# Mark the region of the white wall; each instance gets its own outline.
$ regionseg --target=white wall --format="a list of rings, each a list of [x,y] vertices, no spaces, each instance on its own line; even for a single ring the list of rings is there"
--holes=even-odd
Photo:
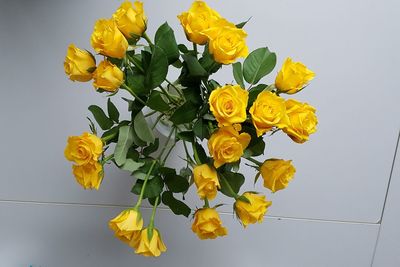
[[[190,232],[188,219],[173,216],[165,209],[158,217],[158,226],[164,234],[169,251],[158,260],[148,260],[132,255],[128,248],[114,239],[107,227],[107,221],[124,207],[133,203],[135,198],[129,191],[133,181],[127,174],[113,168],[106,170],[106,177],[99,192],[82,190],[75,182],[68,162],[62,157],[67,135],[79,134],[88,129],[85,117],[90,103],[104,106],[106,98],[94,92],[90,84],[73,83],[67,80],[63,72],[62,62],[69,42],[90,49],[89,39],[95,19],[109,16],[121,1],[22,1],[3,1],[0,5],[0,111],[2,151],[0,155],[0,266],[108,266],[112,264],[119,266],[183,266],[195,259],[194,267],[206,264],[204,255],[209,255],[214,261],[209,265],[226,264],[237,267],[250,262],[254,266],[367,266],[371,264],[378,235],[399,129],[398,81],[400,36],[398,13],[400,2],[393,0],[378,1],[364,0],[339,1],[295,0],[268,1],[254,0],[207,1],[223,15],[238,22],[253,16],[246,28],[249,35],[248,44],[253,49],[266,45],[278,54],[279,63],[288,56],[305,63],[318,75],[307,89],[296,97],[317,107],[320,123],[318,132],[304,145],[296,145],[283,135],[273,136],[267,144],[266,156],[293,159],[298,171],[295,179],[287,190],[269,197],[274,201],[265,223],[242,230],[231,214],[231,206],[222,207],[224,223],[230,228],[229,237],[212,242],[201,242]],[[175,28],[179,41],[185,39],[175,15],[188,8],[191,2],[182,0],[156,1],[146,0],[144,4],[149,17],[149,33],[153,34],[157,26],[167,20]],[[400,261],[391,255],[379,258],[378,266],[398,266]],[[233,81],[230,68],[226,68],[217,78],[223,82]],[[200,203],[192,190],[188,197],[193,208]],[[249,187],[252,183],[253,171],[246,169]],[[171,165],[181,164],[177,157],[169,161]],[[399,172],[393,172],[392,181],[399,180]],[[391,194],[400,194],[400,187]],[[379,242],[386,236],[381,232]]]

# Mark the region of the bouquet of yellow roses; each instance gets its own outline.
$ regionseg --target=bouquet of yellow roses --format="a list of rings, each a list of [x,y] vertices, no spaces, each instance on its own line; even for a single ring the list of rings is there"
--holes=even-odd
[[[272,72],[276,64],[276,55],[266,47],[256,49],[250,53],[246,44],[245,22],[237,24],[228,21],[202,1],[195,1],[188,11],[177,16],[191,45],[177,44],[173,29],[166,23],[160,26],[152,39],[146,33],[147,21],[142,2],[123,2],[110,19],[100,19],[95,24],[91,39],[91,45],[101,60],[96,66],[96,57],[88,50],[82,50],[71,44],[68,49],[64,64],[65,72],[72,81],[86,82],[92,80],[96,91],[108,95],[107,112],[95,105],[88,107],[102,133],[98,132],[93,120],[89,119],[91,132],[69,137],[65,151],[65,157],[74,163],[72,169],[78,183],[85,189],[98,189],[104,176],[104,165],[110,161],[136,178],[131,193],[138,195],[137,203],[110,220],[109,225],[117,237],[133,248],[136,253],[146,256],[158,256],[167,249],[159,231],[154,225],[154,219],[158,205],[163,202],[175,215],[194,216],[192,231],[201,239],[212,239],[228,234],[216,210],[220,205],[211,206],[211,202],[219,192],[234,199],[233,209],[244,227],[262,221],[267,209],[272,204],[260,193],[241,189],[246,177],[239,172],[240,163],[243,159],[249,161],[256,170],[255,183],[261,175],[264,186],[273,192],[286,188],[295,173],[295,168],[290,161],[272,158],[260,162],[254,158],[264,154],[265,145],[264,136],[282,131],[297,143],[304,143],[316,130],[317,120],[314,107],[293,99],[283,99],[280,94],[294,94],[304,89],[315,74],[300,63],[286,58],[272,85],[259,82],[267,75]],[[186,167],[180,170],[167,166],[166,162],[177,142],[184,145]],[[124,99],[131,118],[121,120],[119,110],[110,99],[117,96],[119,90],[126,90],[131,97]],[[182,200],[185,194],[194,183],[200,199],[204,200],[204,206],[194,211]],[[211,78],[214,73],[231,64],[235,83],[222,85]],[[159,149],[159,140],[153,132],[160,123],[168,126],[170,131],[165,143]],[[144,198],[154,207],[146,228],[140,210]],[[180,74],[174,81],[167,76],[170,68],[178,69]],[[207,139],[208,154],[200,143]],[[238,58],[245,58],[242,64]],[[156,117],[150,123],[149,117]]]

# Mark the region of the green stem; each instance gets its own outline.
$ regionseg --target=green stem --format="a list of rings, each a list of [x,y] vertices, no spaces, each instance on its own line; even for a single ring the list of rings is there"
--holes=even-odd
[[[163,148],[158,157],[158,159],[162,159],[161,158],[164,153],[171,138],[173,133],[175,130],[175,128],[172,128],[166,141]]]
[[[209,208],[209,206],[210,208],[209,203],[207,196],[205,199],[204,197],[204,202],[205,202],[204,206],[205,208]]]
[[[145,117],[148,117],[158,112],[159,111],[152,111],[147,114],[143,116]]]
[[[221,180],[221,181],[228,190],[233,196],[235,199],[235,200],[239,198],[239,195],[233,191],[232,187],[230,185],[226,179],[222,174],[220,174]]]
[[[194,141],[192,144],[193,154],[194,152],[194,158],[196,162],[196,164],[201,165],[201,162],[197,152],[197,151]]]
[[[144,70],[142,66],[141,65],[141,64],[137,59],[126,54],[126,56],[130,62],[132,62],[137,69],[138,67],[139,71],[141,71],[143,74],[144,72]]]
[[[158,204],[159,200],[159,197],[161,196],[157,196],[155,200],[154,206],[153,207],[151,216],[150,221],[148,228],[151,228],[151,231],[154,227],[154,221],[155,217]]]
[[[114,155],[115,154],[112,154],[104,158],[103,159],[101,162],[103,165],[110,160],[113,159]]]
[[[116,134],[118,133],[114,133],[114,134],[101,138],[104,143],[106,143],[110,140],[111,140],[118,135]]]
[[[198,52],[197,48],[197,44],[195,43],[193,43],[193,51],[195,52],[195,56],[197,59]]]
[[[125,89],[135,97],[135,99],[136,99],[141,103],[144,105],[146,105],[146,103],[140,98],[139,98],[133,90],[133,89],[129,87],[129,86],[124,83],[123,82],[122,87]]]
[[[151,40],[147,34],[145,33],[143,33],[142,37],[146,40],[149,45],[153,45],[153,44]]]
[[[138,200],[137,204],[136,204],[135,208],[139,208],[141,204],[143,197],[144,193],[147,183],[148,179],[150,176],[155,164],[157,161],[154,160],[150,168],[150,169],[147,173],[143,184],[141,190]]]
[[[176,140],[173,145],[171,145],[166,155],[162,161],[161,165],[164,165],[166,161],[173,149],[176,145]],[[176,133],[176,130],[175,131]]]
[[[252,158],[245,158],[248,160],[254,163],[259,166],[263,165],[263,163]]]
[[[163,113],[159,115],[156,120],[153,126],[152,125],[152,130],[153,130],[164,115]]]
[[[184,148],[186,155],[187,159],[189,162],[189,164],[193,164],[195,163],[193,159],[191,157],[188,151],[188,149],[185,141],[183,141]]]

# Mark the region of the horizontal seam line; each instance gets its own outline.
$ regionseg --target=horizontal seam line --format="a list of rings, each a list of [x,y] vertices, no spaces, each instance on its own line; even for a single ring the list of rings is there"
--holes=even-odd
[[[0,200],[0,203],[28,204],[41,205],[67,206],[95,207],[108,208],[126,208],[131,207],[126,205],[98,204],[81,203],[65,202],[55,202],[33,201],[11,200]],[[281,216],[269,215],[264,216],[270,219],[282,220],[305,221],[317,222],[332,223],[358,224],[367,225],[380,225],[379,221],[376,223],[357,221],[337,220],[325,219],[311,218],[299,217]],[[227,212],[221,211],[220,214],[234,216],[233,212]],[[165,211],[169,211],[169,209],[165,207],[160,207],[157,209]],[[142,206],[142,209],[150,210],[153,207],[146,206]]]

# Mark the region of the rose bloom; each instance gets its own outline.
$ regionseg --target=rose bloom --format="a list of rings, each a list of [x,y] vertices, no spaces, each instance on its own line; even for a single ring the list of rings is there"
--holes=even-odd
[[[234,205],[234,209],[237,215],[245,228],[250,224],[253,224],[257,222],[260,223],[263,221],[264,216],[267,211],[267,208],[273,203],[265,200],[265,196],[249,192],[247,192],[242,195],[251,203],[248,203],[241,199],[237,199]]]
[[[275,82],[275,86],[277,87],[279,91],[289,94],[293,94],[303,89],[307,84],[310,81],[315,77],[315,73],[308,69],[305,65],[300,62],[293,62],[291,58],[287,58],[284,63],[276,78]]]
[[[64,154],[67,160],[72,161],[76,163],[76,165],[82,165],[93,162],[97,162],[99,158],[103,151],[103,143],[101,139],[95,135],[86,132],[79,136],[70,136],[67,141],[67,145],[64,151]]]
[[[212,208],[203,208],[196,211],[194,216],[194,220],[192,226],[192,231],[197,234],[198,237],[203,240],[206,239],[214,239],[219,236],[223,236],[227,235],[227,229],[222,226],[222,222],[217,211]]]
[[[201,45],[206,44],[209,38],[203,32],[214,26],[214,25],[221,17],[217,12],[209,7],[205,2],[201,1],[195,1],[187,12],[184,12],[178,16],[179,21],[183,27],[187,37],[189,41]]]
[[[260,168],[260,172],[264,181],[264,187],[270,189],[273,193],[277,191],[281,190],[287,187],[289,182],[292,180],[294,175],[296,171],[295,167],[292,165],[291,160],[286,161],[281,159],[269,159],[264,162]]]
[[[210,153],[214,160],[214,167],[218,168],[226,163],[230,163],[238,161],[243,154],[245,150],[250,143],[251,137],[248,133],[243,133],[239,134],[241,127],[239,124],[234,126],[225,126],[219,129],[212,134],[208,142],[208,148]]]
[[[211,92],[209,99],[210,109],[217,121],[219,126],[228,126],[236,123],[240,123],[245,121],[247,116],[246,111],[248,99],[248,91],[243,89],[238,85],[226,85],[216,89]]]
[[[122,59],[125,55],[126,51],[128,47],[128,42],[122,33],[120,32],[114,19],[100,19],[95,23],[94,30],[91,36],[91,44],[96,52],[106,56]]]
[[[209,51],[213,56],[215,61],[222,64],[230,64],[235,62],[239,58],[248,56],[249,51],[245,39],[247,37],[247,33],[242,29],[237,28],[234,24],[229,22],[224,19],[220,19],[213,27],[203,32],[209,37]]]
[[[115,65],[110,62],[105,60],[101,62],[93,74],[93,86],[96,88],[100,88],[107,91],[112,92],[114,92],[120,87],[124,80],[124,75],[122,71]]]
[[[96,64],[94,56],[88,51],[77,48],[74,44],[70,44],[67,50],[67,54],[65,58],[64,65],[65,74],[66,73],[70,80],[75,81],[85,82],[92,79],[92,71],[96,68]]]
[[[100,186],[101,182],[103,178],[103,168],[101,164],[95,161],[80,165],[73,165],[72,167],[74,176],[75,176],[77,182],[85,189],[94,189],[98,190]]]
[[[274,127],[282,128],[286,126],[287,120],[286,112],[286,108],[284,99],[269,91],[262,91],[257,97],[249,111],[251,115],[254,127],[256,128],[257,136],[261,136],[266,132],[271,130]]]
[[[128,209],[123,211],[109,222],[109,227],[114,231],[116,236],[121,240],[127,243],[131,241],[134,236],[135,232],[142,230],[143,226],[143,219],[140,212],[135,209]]]
[[[146,29],[147,25],[146,26],[147,20],[146,15],[145,15],[142,2],[136,1],[133,4],[129,1],[124,1],[121,5],[113,15],[113,17],[116,22],[118,28],[124,35],[127,39],[134,37],[140,37]]]
[[[315,133],[317,129],[318,120],[315,113],[316,109],[310,105],[306,103],[302,103],[292,99],[290,99],[285,102],[286,108],[286,112],[288,119],[288,124],[282,129],[294,142],[299,143],[304,143],[309,139],[309,135]]]
[[[161,253],[166,251],[167,249],[161,238],[161,236],[158,230],[159,229],[153,228],[151,237],[149,232],[149,228],[144,228],[146,229],[141,230],[139,235],[138,235],[134,238],[137,238],[130,244],[134,247],[136,255],[137,254],[139,254],[143,256],[150,257],[157,257],[161,255]]]
[[[210,200],[214,199],[220,186],[217,173],[215,169],[206,164],[196,166],[193,170],[194,182],[197,188],[197,193],[201,199],[205,199],[206,197],[209,201]]]

